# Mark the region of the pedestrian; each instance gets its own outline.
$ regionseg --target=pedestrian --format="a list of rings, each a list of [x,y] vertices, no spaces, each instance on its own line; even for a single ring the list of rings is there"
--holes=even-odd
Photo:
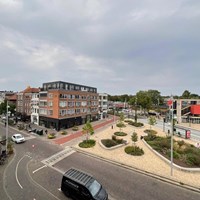
[[[111,127],[113,130],[113,125]]]
[[[45,132],[47,136],[47,134],[48,132],[46,128]]]

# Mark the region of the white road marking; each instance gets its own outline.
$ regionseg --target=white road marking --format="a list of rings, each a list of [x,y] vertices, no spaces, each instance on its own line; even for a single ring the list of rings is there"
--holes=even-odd
[[[44,167],[48,167],[45,165],[37,169],[32,172],[33,174],[38,171],[44,168]]]
[[[16,167],[15,174],[16,180],[21,189],[23,189],[23,188],[19,181],[17,173],[19,164],[21,162],[25,156],[29,157],[30,158],[28,155],[24,155],[18,162]]]

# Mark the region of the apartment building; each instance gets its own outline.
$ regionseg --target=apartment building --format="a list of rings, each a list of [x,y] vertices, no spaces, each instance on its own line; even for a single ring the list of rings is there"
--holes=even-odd
[[[173,105],[174,109],[174,113],[177,119],[178,123],[200,123],[200,99],[175,99]]]
[[[30,106],[32,106],[31,102],[33,93],[34,94],[39,94],[39,89],[37,88],[32,88],[29,86],[24,90],[22,91],[17,93],[17,100],[16,111],[19,116],[20,114],[22,118],[27,119],[31,119],[32,107]]]
[[[106,117],[107,117],[108,107],[108,94],[104,93],[99,93],[99,118],[102,119]]]
[[[39,124],[48,128],[53,128],[57,130],[68,128],[77,125],[84,124],[88,120],[93,121],[98,119],[98,94],[96,88],[77,84],[60,81],[55,81],[57,82],[52,82],[44,83],[39,94]]]
[[[32,93],[31,104],[31,123],[38,125],[39,125],[39,88],[38,90]]]

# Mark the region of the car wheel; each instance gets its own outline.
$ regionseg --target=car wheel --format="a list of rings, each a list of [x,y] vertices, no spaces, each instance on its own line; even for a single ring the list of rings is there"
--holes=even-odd
[[[64,193],[67,197],[70,197],[70,195],[69,191],[65,190]]]

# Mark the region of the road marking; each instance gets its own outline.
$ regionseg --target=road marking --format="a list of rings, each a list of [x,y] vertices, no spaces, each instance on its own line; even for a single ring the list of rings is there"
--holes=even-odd
[[[44,168],[44,167],[48,167],[45,165],[37,169],[32,172],[33,174],[38,171]]]
[[[21,189],[23,189],[23,188],[19,181],[17,173],[19,164],[23,159],[25,156],[28,156],[26,155],[24,155],[18,162],[16,167],[15,174],[16,180]]]
[[[46,165],[51,166],[55,164],[63,159],[67,157],[73,153],[76,152],[70,147],[66,147],[64,150],[57,153],[46,159],[42,161],[41,162]]]

